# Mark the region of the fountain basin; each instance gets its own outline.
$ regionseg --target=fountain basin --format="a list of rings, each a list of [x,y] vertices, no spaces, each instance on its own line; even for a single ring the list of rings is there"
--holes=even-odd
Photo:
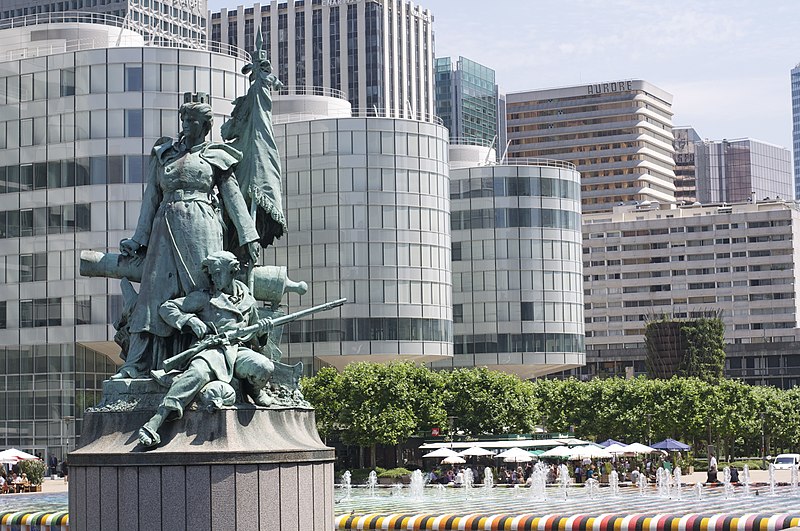
[[[558,486],[548,486],[544,498],[534,497],[529,488],[426,489],[423,498],[411,498],[405,488],[403,493],[380,491],[369,499],[358,490],[354,490],[350,500],[335,503],[336,530],[359,529],[366,530],[411,529],[444,531],[478,529],[578,531],[589,530],[625,531],[674,529],[689,530],[778,530],[800,525],[800,496],[790,486],[777,487],[775,495],[769,495],[769,489],[762,489],[759,495],[743,496],[743,486],[734,487],[734,497],[726,499],[722,488],[706,488],[701,500],[694,497],[692,486],[683,485],[681,499],[661,497],[653,486],[648,486],[643,497],[635,487],[622,487],[618,496],[612,496],[610,487],[602,487],[592,499],[582,486],[568,488],[566,500]],[[753,494],[758,489],[751,486]]]

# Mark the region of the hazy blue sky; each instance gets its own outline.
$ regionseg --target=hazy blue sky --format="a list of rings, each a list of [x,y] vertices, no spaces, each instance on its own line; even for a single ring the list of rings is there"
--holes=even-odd
[[[796,0],[705,0],[690,2],[638,0],[426,0],[419,3],[433,12],[436,56],[463,56],[495,69],[501,91],[510,92],[621,79],[644,79],[673,94],[674,125],[692,125],[703,138],[715,139],[749,137],[791,148],[790,70],[800,61],[800,3]],[[244,2],[240,0],[209,0],[209,8],[231,7]]]

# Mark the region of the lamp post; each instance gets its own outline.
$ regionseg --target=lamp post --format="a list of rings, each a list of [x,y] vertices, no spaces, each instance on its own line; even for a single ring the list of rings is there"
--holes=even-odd
[[[651,420],[652,414],[650,413],[646,413],[648,414],[645,414],[647,421],[647,436],[648,446],[650,446],[651,442]]]
[[[453,446],[454,436],[454,426],[455,422],[458,417],[454,416],[447,416],[448,426],[448,434],[450,441],[450,449],[452,450]]]
[[[72,445],[72,438],[73,438],[71,433],[74,426],[75,416],[70,415],[62,416],[62,421],[64,424],[64,429],[62,433],[66,431],[66,445],[63,445],[63,440],[61,445],[65,446],[65,451],[62,460],[67,458],[66,457],[71,449]]]
[[[766,469],[766,454],[765,421],[765,412],[760,412],[761,426],[761,453],[762,463],[763,469]]]

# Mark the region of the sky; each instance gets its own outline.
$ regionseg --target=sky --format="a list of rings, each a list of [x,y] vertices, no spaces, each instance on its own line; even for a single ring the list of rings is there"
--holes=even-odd
[[[673,94],[673,124],[693,126],[701,137],[715,140],[749,137],[792,149],[792,130],[790,70],[800,62],[800,2],[794,0],[701,0],[681,2],[670,0],[424,0],[418,3],[434,14],[435,56],[465,57],[494,69],[501,92],[514,92],[625,79],[643,79]],[[242,0],[209,0],[209,10],[238,5]]]

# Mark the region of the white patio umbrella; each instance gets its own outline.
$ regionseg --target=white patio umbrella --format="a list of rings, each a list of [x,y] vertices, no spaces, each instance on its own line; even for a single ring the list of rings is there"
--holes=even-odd
[[[638,443],[633,443],[625,447],[626,452],[624,453],[643,454],[656,453],[659,451],[644,444]]]
[[[626,450],[627,446],[620,445],[615,443],[610,445],[606,447],[606,450],[610,452],[611,454],[618,455],[624,454],[628,451]]]
[[[546,451],[538,457],[545,458],[568,458],[571,454],[572,450],[566,446],[557,446]]]
[[[504,459],[505,462],[528,462],[532,460],[533,456],[527,451],[519,447],[515,447],[500,453],[496,455],[496,457]]]
[[[494,455],[494,452],[491,451],[478,446],[473,446],[462,451],[458,454],[464,457],[473,456],[487,456]]]
[[[449,456],[444,458],[441,462],[443,464],[462,464],[466,462],[466,461],[463,457],[456,455],[452,455],[454,456]]]
[[[442,458],[455,456],[459,453],[449,448],[440,448],[438,449],[423,455],[422,458]]]
[[[606,449],[592,445],[586,445],[588,446],[583,446],[572,448],[572,452],[569,456],[570,460],[579,459],[583,459],[587,458],[592,459],[609,459],[613,457],[613,454]]]
[[[36,460],[40,459],[36,456],[19,450],[14,448],[10,448],[10,449],[0,452],[0,463],[7,464],[14,464],[19,461],[30,460]]]

